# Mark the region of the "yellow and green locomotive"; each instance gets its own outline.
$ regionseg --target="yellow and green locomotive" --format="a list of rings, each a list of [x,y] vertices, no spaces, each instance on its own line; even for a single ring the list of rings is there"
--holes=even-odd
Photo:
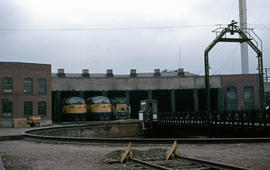
[[[67,99],[66,99],[64,104],[63,111],[63,116],[64,120],[68,121],[75,120],[86,120],[87,116],[87,105],[85,104],[85,100],[79,97],[71,97]]]
[[[112,110],[112,106],[109,98],[102,96],[95,96],[97,97],[92,97],[87,99],[86,102],[87,106],[88,116],[89,120],[112,120],[113,118]]]
[[[130,119],[130,105],[128,105],[128,102],[126,98],[122,97],[117,97],[113,99],[112,98],[113,110],[113,114],[115,118],[115,119],[119,120],[117,119]]]

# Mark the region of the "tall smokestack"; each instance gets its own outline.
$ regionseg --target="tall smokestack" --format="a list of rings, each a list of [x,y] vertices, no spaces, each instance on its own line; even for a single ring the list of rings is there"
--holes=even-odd
[[[240,29],[244,32],[248,31],[247,30],[247,13],[246,0],[239,0],[239,9],[240,25]],[[242,43],[241,46],[241,62],[242,74],[247,74],[249,73],[249,69],[248,52],[248,44],[246,43]]]

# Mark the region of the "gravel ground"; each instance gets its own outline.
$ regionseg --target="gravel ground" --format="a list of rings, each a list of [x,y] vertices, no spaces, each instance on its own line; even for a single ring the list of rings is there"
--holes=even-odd
[[[18,135],[22,135],[24,131],[25,132],[27,130],[31,130],[31,128],[0,128],[0,136],[9,136]]]
[[[47,169],[63,169],[67,170],[75,169],[79,170],[84,169],[128,169],[133,169],[125,164],[109,164],[104,162],[109,159],[116,159],[117,155],[114,153],[119,153],[127,147],[127,145],[119,144],[68,144],[46,143],[37,143],[32,141],[22,140],[15,141],[0,141],[0,155],[7,170],[13,169],[17,170],[26,169],[34,170],[36,169],[40,170]],[[181,154],[214,161],[240,166],[248,168],[261,170],[262,169],[270,169],[270,143],[252,143],[248,144],[183,144],[179,145],[179,150]],[[148,150],[151,152],[159,150],[162,152],[169,149],[170,145],[163,144],[161,145],[156,144],[154,145],[149,145],[137,144],[131,147],[135,150],[139,150],[144,151]],[[161,155],[156,153],[155,153],[157,155]]]

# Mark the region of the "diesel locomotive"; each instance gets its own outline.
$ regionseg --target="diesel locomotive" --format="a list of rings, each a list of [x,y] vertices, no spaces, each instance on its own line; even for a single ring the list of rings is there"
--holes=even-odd
[[[112,106],[112,105],[109,98],[102,96],[96,96],[98,97],[93,97],[89,98],[86,100],[88,116],[89,120],[111,120],[113,119]]]
[[[114,118],[118,120],[119,119],[130,119],[130,116],[131,112],[130,114],[131,109],[126,98],[122,97],[117,97],[111,100],[112,101],[113,109],[113,114]]]
[[[127,103],[127,99],[122,97],[115,98],[110,101],[110,99],[104,96],[95,96],[97,97],[92,97],[85,100],[79,97],[71,97],[65,100],[64,106],[63,109],[63,120],[66,121],[89,120],[98,121],[110,120],[127,119],[131,118],[130,117],[130,107]]]
[[[71,98],[66,99],[64,103],[63,110],[63,118],[65,121],[76,120],[86,120],[87,116],[87,106],[84,99],[83,99],[79,97],[69,97]]]

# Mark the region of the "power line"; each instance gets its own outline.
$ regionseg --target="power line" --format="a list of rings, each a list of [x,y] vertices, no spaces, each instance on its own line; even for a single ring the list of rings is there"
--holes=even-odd
[[[148,26],[130,27],[115,27],[93,28],[95,27],[91,28],[51,28],[33,29],[29,28],[23,29],[13,29],[15,28],[0,29],[0,32],[29,32],[38,31],[36,32],[43,31],[95,31],[114,30],[150,30],[173,29],[181,29],[190,28],[209,27],[220,26],[224,24],[214,24],[212,25],[195,25],[177,26]]]

